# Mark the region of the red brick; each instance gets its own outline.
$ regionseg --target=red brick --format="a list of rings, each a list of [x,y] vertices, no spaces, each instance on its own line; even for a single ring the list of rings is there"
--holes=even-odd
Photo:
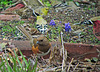
[[[19,15],[0,15],[0,20],[5,21],[16,20],[20,20],[20,19]]]
[[[78,43],[64,43],[64,48],[67,50],[68,54],[69,57],[71,57],[71,58],[76,58],[76,59],[80,57],[83,57],[81,59],[84,59],[84,58],[92,58],[92,57],[97,57],[98,54],[98,52],[96,51],[96,49],[100,50],[100,45],[78,44]],[[19,48],[22,52],[23,54],[27,56],[30,56],[31,54],[33,54],[32,50],[31,50],[32,49],[29,41],[12,41],[12,44],[13,44],[18,47],[17,48]],[[59,48],[62,48],[61,43],[60,42],[57,43],[57,42],[51,42],[51,45],[52,45],[51,49],[54,48],[55,45],[58,44],[58,46]],[[2,41],[2,40],[0,40],[0,44],[1,42],[9,42],[9,41]],[[93,53],[89,53],[89,52],[93,52]],[[88,54],[85,54],[85,53],[88,53]],[[85,54],[85,55],[84,55]],[[48,57],[48,56],[47,56]],[[46,57],[45,57],[46,58]]]
[[[96,50],[97,49],[99,49],[100,51],[100,45],[93,45],[85,44],[71,43],[64,43],[64,46],[65,48],[68,52],[70,57],[72,58],[76,58],[81,57],[83,58],[81,59],[88,58],[97,57],[98,53]],[[90,53],[91,52],[93,53]],[[86,55],[86,53],[87,53],[87,54]],[[83,56],[84,57],[82,57],[82,56]]]

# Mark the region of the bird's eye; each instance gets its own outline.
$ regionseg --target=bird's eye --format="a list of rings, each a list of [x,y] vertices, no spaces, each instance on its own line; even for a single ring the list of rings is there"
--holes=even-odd
[[[44,40],[39,40],[42,42]]]

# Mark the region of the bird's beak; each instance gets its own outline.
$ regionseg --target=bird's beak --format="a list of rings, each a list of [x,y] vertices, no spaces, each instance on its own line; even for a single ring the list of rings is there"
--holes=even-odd
[[[39,41],[35,42],[38,44],[39,44]]]

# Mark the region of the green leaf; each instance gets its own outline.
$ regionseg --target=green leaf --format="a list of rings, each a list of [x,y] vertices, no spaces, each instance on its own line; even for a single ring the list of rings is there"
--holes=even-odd
[[[91,59],[95,62],[99,61],[98,60],[98,58],[94,57]]]
[[[100,44],[100,41],[98,41],[98,44]]]
[[[49,7],[51,7],[51,3],[50,5],[49,1],[43,3],[45,4],[45,5]]]
[[[22,69],[22,65],[19,59],[18,58],[18,57],[15,51],[14,51],[16,58],[18,62]]]
[[[4,72],[4,70],[2,69],[0,69],[1,72]]]
[[[0,7],[0,8],[4,8],[2,7]]]
[[[3,67],[3,71],[6,72],[7,72],[7,70],[4,64]]]
[[[16,58],[12,57],[9,55],[10,58],[13,63],[13,70],[16,72],[16,68],[17,66],[16,62]]]
[[[74,3],[78,6],[81,5],[77,2]]]
[[[25,62],[25,63],[28,68],[28,62],[27,61],[20,50],[19,51],[22,57],[24,62]]]
[[[30,64],[32,62],[29,61],[27,68],[28,71],[30,72],[31,71]]]
[[[25,21],[20,21],[21,24],[25,23]]]
[[[1,67],[4,66],[5,62],[2,62],[2,64],[0,64],[0,69],[1,71]]]
[[[36,72],[37,64],[37,59],[36,62],[32,70],[32,72]]]
[[[7,54],[6,56],[7,68],[8,72],[13,72],[12,68],[11,67],[8,62],[7,58]]]

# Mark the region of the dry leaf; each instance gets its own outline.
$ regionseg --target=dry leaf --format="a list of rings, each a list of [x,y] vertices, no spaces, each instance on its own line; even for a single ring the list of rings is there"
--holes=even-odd
[[[1,43],[0,45],[0,49],[4,48],[6,44],[7,46],[7,43]]]

